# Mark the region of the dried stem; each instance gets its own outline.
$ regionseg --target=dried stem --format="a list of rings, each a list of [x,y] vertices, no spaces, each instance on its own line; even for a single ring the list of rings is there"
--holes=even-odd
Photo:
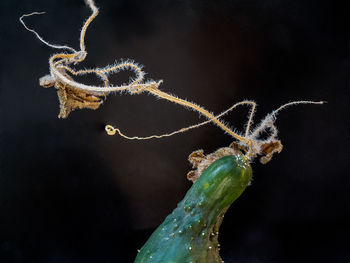
[[[247,157],[252,160],[258,155],[264,155],[260,160],[264,163],[270,160],[273,153],[282,151],[282,144],[277,139],[278,131],[274,123],[279,112],[289,106],[300,104],[322,104],[325,102],[301,101],[290,102],[281,106],[268,115],[251,131],[254,116],[256,109],[256,103],[252,101],[242,101],[235,104],[225,111],[216,116],[203,107],[160,90],[159,87],[162,81],[144,81],[145,74],[142,70],[142,66],[139,65],[132,60],[122,61],[106,67],[80,70],[74,70],[70,65],[84,61],[87,55],[85,43],[85,36],[88,27],[98,14],[98,10],[93,0],[85,0],[92,13],[85,22],[80,33],[80,50],[76,52],[73,48],[66,46],[54,45],[47,42],[35,31],[27,27],[23,21],[24,17],[35,15],[43,14],[43,12],[35,12],[21,16],[20,21],[27,30],[35,34],[40,41],[49,46],[56,49],[66,49],[72,53],[60,53],[52,55],[49,59],[50,75],[45,76],[40,79],[40,85],[47,88],[53,86],[57,89],[61,109],[59,117],[66,118],[71,111],[77,108],[84,108],[97,109],[102,103],[102,97],[112,92],[119,92],[126,91],[132,94],[139,94],[143,92],[147,92],[159,98],[164,99],[187,108],[194,110],[207,118],[207,120],[172,132],[159,135],[152,135],[144,137],[135,136],[131,137],[124,134],[117,128],[115,128],[110,125],[106,125],[105,129],[109,135],[113,135],[117,133],[124,138],[134,140],[143,140],[167,137],[193,129],[202,126],[211,122],[215,124],[239,142],[235,147],[245,149]],[[249,105],[250,108],[244,134],[240,134],[234,131],[219,118],[234,109],[240,105]],[[111,74],[117,73],[124,70],[132,71],[135,75],[128,84],[117,86],[110,85],[108,77]],[[74,80],[72,76],[80,76],[86,74],[94,74],[100,78],[103,82],[104,86],[96,86],[83,84]],[[265,130],[270,130],[272,134],[265,140],[259,139],[260,134]]]

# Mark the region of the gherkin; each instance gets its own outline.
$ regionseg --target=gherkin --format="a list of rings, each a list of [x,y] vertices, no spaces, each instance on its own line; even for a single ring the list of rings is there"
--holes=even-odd
[[[229,207],[242,193],[249,183],[252,177],[252,171],[248,159],[242,155],[233,155],[220,158],[211,164],[202,174],[189,190],[183,200],[179,203],[177,207],[154,232],[146,243],[140,250],[135,260],[135,263],[207,263],[222,262],[219,252],[218,233],[224,215]]]

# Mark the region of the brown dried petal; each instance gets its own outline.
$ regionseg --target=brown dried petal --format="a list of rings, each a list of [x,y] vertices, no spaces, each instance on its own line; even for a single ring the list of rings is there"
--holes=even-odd
[[[191,163],[193,168],[197,168],[200,163],[205,159],[204,151],[202,150],[198,150],[193,152],[189,155],[188,159],[190,163]]]
[[[265,164],[270,161],[274,153],[279,153],[282,151],[283,147],[283,146],[279,140],[275,140],[275,141],[268,142],[261,145],[261,152],[266,156],[262,156],[259,161],[263,164]]]
[[[222,157],[227,156],[241,154],[241,152],[229,147],[222,147],[224,148],[220,148],[213,153],[210,154],[206,156],[203,154],[203,150],[198,150],[194,152],[189,156],[189,160],[193,165],[196,170],[192,171],[191,171],[187,174],[187,178],[193,182],[195,182],[206,169],[215,161]]]
[[[74,88],[60,85],[56,85],[58,95],[60,103],[60,111],[59,118],[67,118],[70,112],[76,109],[84,109],[82,108],[97,109],[102,103],[102,99],[90,93]]]
[[[187,177],[187,179],[193,182],[193,183],[196,182],[197,178],[198,180],[198,173],[197,175],[196,171],[192,170],[193,171],[188,172]]]
[[[233,149],[237,152],[237,153],[242,154],[242,152],[247,152],[247,149],[245,148],[241,145],[235,141],[233,142],[228,146]]]

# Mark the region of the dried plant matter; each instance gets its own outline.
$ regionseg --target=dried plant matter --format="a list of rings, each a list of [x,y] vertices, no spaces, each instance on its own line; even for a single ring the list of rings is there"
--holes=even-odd
[[[85,0],[92,13],[83,26],[80,36],[80,50],[77,51],[70,47],[50,44],[41,38],[39,34],[25,25],[22,18],[43,13],[37,12],[22,16],[20,20],[26,29],[35,34],[40,41],[53,48],[66,50],[66,53],[60,53],[52,55],[49,59],[50,74],[45,76],[40,79],[40,85],[47,88],[54,86],[57,90],[60,103],[60,118],[66,118],[72,110],[85,108],[96,109],[103,103],[102,98],[112,92],[121,91],[126,91],[132,94],[138,94],[143,92],[147,92],[159,98],[167,100],[193,110],[206,117],[206,121],[168,133],[143,137],[136,136],[132,137],[125,135],[119,129],[107,124],[105,128],[108,135],[113,135],[117,133],[124,138],[142,140],[167,137],[193,129],[212,122],[234,138],[236,141],[226,148],[221,148],[214,153],[207,156],[200,150],[195,152],[190,155],[189,159],[198,172],[190,172],[188,176],[194,182],[201,171],[216,159],[226,155],[239,154],[243,154],[251,161],[258,156],[261,155],[260,162],[266,163],[272,158],[273,153],[279,153],[282,149],[281,141],[277,139],[278,131],[275,125],[276,117],[279,112],[289,106],[300,104],[321,104],[324,102],[302,101],[296,101],[287,103],[266,116],[258,125],[252,128],[254,114],[257,106],[254,101],[242,101],[235,104],[225,111],[216,116],[203,107],[191,102],[177,97],[159,89],[159,87],[162,81],[145,81],[144,77],[145,75],[140,65],[131,60],[123,61],[101,68],[78,70],[73,69],[71,65],[76,65],[84,60],[87,55],[85,44],[86,29],[99,13],[93,0]],[[248,105],[250,109],[244,133],[239,133],[235,131],[222,121],[220,118],[240,105]],[[127,85],[115,86],[111,85],[108,78],[110,74],[118,73],[123,70],[127,70],[132,71],[135,75]],[[74,80],[74,76],[86,75],[87,74],[96,74],[103,82],[104,86],[96,86],[83,84]],[[261,139],[261,133],[268,132],[269,136],[265,139]]]
[[[85,108],[96,109],[102,104],[102,97],[113,91],[129,91],[131,94],[140,92],[146,88],[157,87],[159,84],[153,81],[144,82],[144,73],[141,66],[131,60],[123,61],[101,68],[78,70],[73,69],[72,66],[84,61],[87,55],[85,40],[86,31],[88,27],[98,14],[98,11],[93,0],[86,0],[86,4],[90,7],[92,13],[83,25],[80,36],[80,50],[78,51],[66,45],[53,45],[46,41],[35,31],[27,27],[22,19],[29,16],[42,14],[45,12],[35,12],[21,16],[20,21],[28,31],[33,32],[41,42],[55,49],[64,49],[68,51],[67,53],[60,53],[52,55],[49,59],[50,74],[45,76],[40,79],[40,85],[46,88],[54,86],[57,90],[60,103],[60,111],[59,118],[66,118],[72,110]],[[108,79],[108,75],[122,71],[123,70],[130,70],[134,72],[136,76],[128,84],[119,86],[111,86]],[[87,74],[95,74],[103,81],[104,86],[96,86],[86,85],[75,81],[73,77]]]
[[[220,148],[213,153],[209,154],[210,155],[205,156],[203,150],[199,150],[195,151],[189,155],[188,159],[190,163],[191,163],[194,170],[190,171],[187,175],[187,179],[192,181],[194,183],[199,177],[212,163],[221,158],[225,156],[234,155],[239,155],[243,154],[236,148],[232,147],[222,147],[224,148]]]
[[[83,91],[73,86],[65,85],[60,82],[55,82],[50,75],[40,78],[40,86],[47,88],[54,86],[57,90],[57,94],[59,99],[60,105],[60,112],[58,116],[60,118],[67,118],[70,112],[76,108],[81,109],[86,108],[93,109],[97,109],[102,103],[101,98],[95,94]],[[69,79],[74,80],[61,69],[57,69],[64,75]]]

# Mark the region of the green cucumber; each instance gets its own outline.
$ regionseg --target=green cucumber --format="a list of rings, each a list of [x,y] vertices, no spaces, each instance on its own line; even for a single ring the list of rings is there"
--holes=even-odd
[[[222,262],[219,252],[218,233],[223,217],[229,207],[242,193],[249,183],[252,177],[252,171],[248,159],[242,155],[233,155],[220,158],[211,164],[202,174],[189,190],[183,200],[179,203],[177,207],[154,232],[145,244],[140,250],[135,260],[135,263],[201,263]]]

